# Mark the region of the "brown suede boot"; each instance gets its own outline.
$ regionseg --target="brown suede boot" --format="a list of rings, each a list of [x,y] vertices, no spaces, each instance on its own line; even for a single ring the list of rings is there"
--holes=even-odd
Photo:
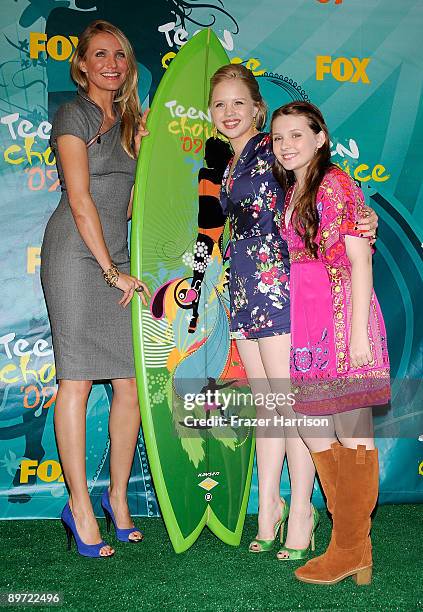
[[[340,446],[339,442],[334,442],[328,450],[319,452],[311,453],[322,488],[326,498],[327,508],[330,514],[333,514],[335,503],[335,493],[338,468],[337,451]]]
[[[331,540],[328,548],[324,554],[310,560],[302,567],[295,571],[295,575],[300,581],[319,584],[334,584],[351,575],[357,584],[370,584],[372,572],[372,551],[370,538],[371,514],[376,504],[378,493],[378,450],[366,450],[365,446],[359,445],[356,450],[340,446],[336,450],[338,465],[333,513],[333,527]],[[319,473],[326,468],[322,462],[316,461],[316,468],[321,478],[322,484],[328,480],[328,473]],[[333,492],[329,486],[329,503]]]

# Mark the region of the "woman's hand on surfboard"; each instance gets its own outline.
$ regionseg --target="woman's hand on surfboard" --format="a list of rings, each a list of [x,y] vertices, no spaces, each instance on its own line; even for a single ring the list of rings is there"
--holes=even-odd
[[[128,275],[124,273],[120,272],[116,287],[123,291],[123,295],[120,301],[119,299],[119,304],[125,307],[129,304],[134,294],[134,291],[138,293],[144,305],[147,305],[146,295],[151,298],[151,294],[146,284],[141,281],[135,277]]]
[[[140,297],[144,305],[147,306],[147,300],[146,295],[151,298],[151,294],[149,290],[147,285],[143,282],[142,281],[138,281],[138,286],[135,290],[136,292]]]
[[[146,126],[148,114],[150,110],[148,107],[144,112],[140,118],[138,124],[137,131],[134,138],[136,155],[138,156],[140,146],[142,138],[149,135],[149,132]]]

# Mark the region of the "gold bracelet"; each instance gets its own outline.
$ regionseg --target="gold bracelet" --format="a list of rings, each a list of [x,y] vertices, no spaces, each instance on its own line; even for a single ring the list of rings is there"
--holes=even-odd
[[[110,287],[115,287],[118,281],[119,277],[119,271],[116,265],[112,261],[111,267],[107,270],[103,272],[103,276],[105,281],[108,285]]]

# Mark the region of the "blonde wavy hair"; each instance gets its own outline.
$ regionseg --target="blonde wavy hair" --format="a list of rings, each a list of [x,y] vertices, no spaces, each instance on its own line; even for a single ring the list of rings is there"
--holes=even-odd
[[[256,116],[256,126],[258,130],[262,130],[266,122],[267,112],[267,106],[260,92],[258,83],[252,72],[243,65],[241,64],[227,64],[218,69],[210,79],[210,90],[208,103],[209,107],[211,104],[214,88],[223,81],[231,79],[238,79],[244,83],[247,87],[254,103],[257,105],[258,109]]]
[[[127,77],[121,88],[116,92],[114,100],[121,117],[121,142],[124,149],[130,157],[135,158],[134,138],[141,115],[141,107],[138,92],[138,76],[137,65],[134,52],[128,39],[119,28],[104,20],[96,20],[89,24],[80,36],[77,47],[71,61],[71,77],[75,83],[87,93],[89,83],[86,73],[81,70],[80,64],[85,58],[90,42],[97,34],[106,32],[113,35],[119,42],[125,54],[128,67]]]

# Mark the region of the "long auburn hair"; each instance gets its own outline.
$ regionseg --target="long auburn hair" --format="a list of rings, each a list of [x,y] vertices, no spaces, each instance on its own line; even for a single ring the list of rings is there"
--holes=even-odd
[[[141,107],[138,92],[138,76],[137,65],[134,52],[128,39],[119,28],[104,20],[96,20],[89,24],[80,36],[77,47],[71,61],[71,76],[74,82],[87,92],[89,84],[87,76],[80,68],[81,61],[85,58],[90,42],[97,34],[106,32],[113,35],[119,42],[125,54],[128,67],[127,77],[121,88],[116,92],[114,101],[121,117],[121,142],[124,149],[130,157],[135,158],[134,138],[141,114]]]
[[[316,203],[317,193],[324,177],[329,168],[333,167],[331,160],[329,132],[324,119],[319,109],[311,103],[302,101],[294,101],[274,110],[271,121],[271,137],[274,122],[279,116],[296,115],[305,117],[311,130],[316,134],[323,132],[325,136],[324,144],[318,148],[307,169],[302,190],[297,195],[297,201],[292,219],[294,228],[297,233],[304,241],[306,248],[313,257],[317,257],[318,246],[315,241],[319,225],[319,218]],[[276,158],[273,167],[273,174],[285,191],[296,182],[294,172],[285,170]]]
[[[251,71],[241,64],[227,64],[218,69],[213,75],[210,80],[210,90],[208,104],[210,107],[213,93],[215,87],[222,82],[229,79],[238,79],[246,85],[253,101],[257,105],[258,109],[255,119],[257,129],[262,130],[266,122],[267,112],[267,106],[260,92],[258,82]]]

